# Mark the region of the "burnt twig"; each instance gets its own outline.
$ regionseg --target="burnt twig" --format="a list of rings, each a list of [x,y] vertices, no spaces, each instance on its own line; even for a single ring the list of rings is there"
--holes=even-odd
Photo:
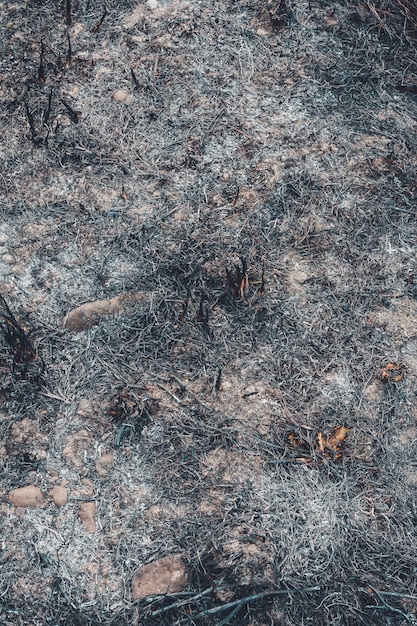
[[[44,58],[44,52],[45,50],[43,41],[41,42],[40,53],[40,61],[38,71],[38,81],[43,85],[46,81],[46,68]]]
[[[37,360],[38,356],[34,347],[28,335],[18,322],[11,311],[3,296],[0,296],[0,306],[4,309],[0,311],[0,319],[3,323],[3,331],[6,343],[9,345],[10,350],[13,355],[13,360],[14,364],[23,364]]]
[[[71,0],[66,0],[66,23],[67,25],[71,25],[72,21],[71,12]]]
[[[43,116],[43,122],[46,126],[48,124],[50,116],[52,105],[52,88],[51,88],[49,93],[48,100],[48,104]]]
[[[105,9],[103,14],[101,18],[100,19],[91,30],[92,33],[96,34],[102,25],[107,14],[107,9]]]
[[[67,48],[66,63],[66,67],[69,68],[71,64],[72,58],[72,50],[71,41],[69,33],[67,33],[67,41],[68,45]]]
[[[81,112],[74,110],[66,101],[62,99],[62,102],[67,110],[69,114],[70,119],[74,124],[78,124],[81,118]]]

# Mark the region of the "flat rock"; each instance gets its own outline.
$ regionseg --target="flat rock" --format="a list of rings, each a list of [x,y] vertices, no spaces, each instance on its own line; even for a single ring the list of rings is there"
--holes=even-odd
[[[74,333],[83,331],[88,329],[95,325],[99,324],[102,319],[127,310],[136,306],[136,305],[143,304],[149,301],[149,295],[142,293],[133,293],[131,294],[121,294],[110,299],[98,300],[84,304],[70,311],[65,317],[63,321],[63,326],[70,332]]]
[[[181,554],[175,554],[163,558],[148,564],[140,568],[135,574],[132,580],[132,592],[133,600],[135,601],[148,596],[170,594],[183,591],[187,585],[188,581],[188,570],[185,562]]]
[[[9,501],[17,507],[26,508],[26,507],[33,508],[38,508],[43,506],[45,502],[44,496],[39,488],[33,485],[28,486],[19,488],[12,490],[9,494]]]
[[[62,507],[67,503],[68,497],[68,491],[66,487],[57,485],[52,488],[49,494],[50,499],[52,500],[57,507]]]
[[[96,506],[95,502],[84,502],[80,504],[79,511],[79,516],[82,523],[87,533],[92,534],[96,533]]]

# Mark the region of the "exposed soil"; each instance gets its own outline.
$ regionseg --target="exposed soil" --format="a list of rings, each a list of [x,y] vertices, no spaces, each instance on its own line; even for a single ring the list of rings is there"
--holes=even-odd
[[[0,3],[0,127],[1,131],[0,214],[0,625],[196,625],[207,626],[396,625],[417,623],[417,390],[417,177],[417,11],[409,1],[207,0],[106,0],[11,0]]]

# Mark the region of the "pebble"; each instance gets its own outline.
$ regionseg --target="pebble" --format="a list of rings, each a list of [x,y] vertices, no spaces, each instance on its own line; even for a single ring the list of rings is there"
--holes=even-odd
[[[95,467],[97,472],[99,476],[103,477],[107,476],[109,471],[113,466],[113,456],[111,452],[107,452],[102,455],[96,462]]]
[[[126,102],[130,95],[129,92],[123,89],[117,89],[119,90],[114,91],[112,95],[112,99],[117,102]]]
[[[96,531],[96,506],[95,502],[84,502],[80,504],[79,511],[79,516],[82,523],[86,532],[93,535]]]
[[[39,488],[33,485],[28,486],[19,488],[12,490],[9,494],[9,501],[17,507],[26,508],[38,508],[43,506],[45,502],[44,496]]]
[[[52,500],[57,507],[62,507],[67,503],[68,497],[68,491],[66,487],[60,486],[56,486],[52,488],[49,494],[50,499]]]
[[[188,583],[188,569],[182,554],[175,554],[160,559],[142,567],[136,572],[132,580],[132,591],[133,601],[153,595],[161,595],[182,592],[186,587]]]

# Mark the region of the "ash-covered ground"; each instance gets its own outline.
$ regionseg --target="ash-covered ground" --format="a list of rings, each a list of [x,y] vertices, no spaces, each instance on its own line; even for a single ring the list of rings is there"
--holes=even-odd
[[[0,1],[0,196],[0,625],[189,625],[202,626],[401,625],[417,623],[417,396],[417,176],[417,11],[409,0],[223,0],[62,0]]]

